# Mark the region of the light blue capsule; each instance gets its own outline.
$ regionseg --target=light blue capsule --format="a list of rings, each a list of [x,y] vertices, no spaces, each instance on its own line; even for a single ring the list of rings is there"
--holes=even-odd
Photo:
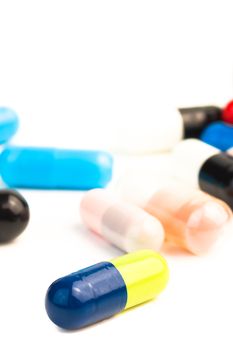
[[[233,126],[225,124],[226,123],[220,122],[214,122],[207,127],[205,128],[200,137],[202,141],[215,147],[221,149],[219,150],[225,151],[232,147],[233,147]]]
[[[9,146],[5,148],[0,157],[0,169],[2,178],[6,185],[10,187],[44,189],[66,189],[85,190],[95,188],[101,188],[106,186],[111,179],[112,175],[112,170],[113,160],[111,154],[102,151],[80,150],[72,150],[48,148],[25,147]]]
[[[18,129],[19,124],[19,120],[17,114],[12,110],[8,108],[4,107],[0,107],[0,144],[4,144],[5,143],[15,134]]]

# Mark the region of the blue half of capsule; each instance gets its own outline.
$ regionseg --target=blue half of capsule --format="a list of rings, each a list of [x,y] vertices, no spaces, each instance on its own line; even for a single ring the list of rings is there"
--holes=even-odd
[[[127,300],[127,291],[125,283],[120,273],[112,263],[108,262],[102,262],[69,275],[54,282],[50,287],[47,292],[45,305],[48,316],[55,324],[62,328],[69,329],[78,329],[105,319],[110,317],[120,312],[125,308]]]
[[[111,154],[102,151],[80,150],[72,150],[48,148],[25,147],[7,146],[3,151],[0,157],[0,170],[2,178],[5,184],[10,187],[44,189],[68,189],[85,190],[93,188],[101,188],[106,186],[111,179],[112,175],[112,170],[113,160]]]
[[[233,147],[233,126],[228,125],[222,122],[214,122],[207,127],[205,128],[200,137],[202,141],[215,147],[223,151],[225,151],[232,147]]]
[[[17,114],[12,110],[8,108],[4,107],[0,107],[0,144],[3,144],[10,140],[13,135],[15,134],[18,129],[19,124],[19,120]]]

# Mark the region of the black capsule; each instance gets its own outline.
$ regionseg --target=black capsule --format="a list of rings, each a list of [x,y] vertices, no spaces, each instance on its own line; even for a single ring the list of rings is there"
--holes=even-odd
[[[24,231],[29,221],[29,208],[27,203],[25,199],[17,191],[11,190],[6,189],[4,190],[0,190],[0,243],[8,242],[14,239]]]
[[[184,138],[199,138],[200,135],[204,128],[209,124],[213,122],[217,121],[221,119],[222,111],[221,109],[215,106],[198,106],[200,107],[180,108],[179,110],[183,118],[184,124]]]

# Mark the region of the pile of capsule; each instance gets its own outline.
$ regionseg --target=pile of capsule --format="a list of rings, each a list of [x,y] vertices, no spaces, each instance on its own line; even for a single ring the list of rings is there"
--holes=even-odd
[[[205,253],[211,248],[232,218],[233,198],[233,100],[223,109],[213,106],[174,109],[165,111],[167,118],[161,118],[161,123],[154,129],[149,126],[144,130],[143,140],[140,126],[132,127],[129,134],[122,128],[117,151],[134,154],[149,154],[158,152],[171,151],[171,161],[176,164],[166,180],[160,183],[156,176],[148,188],[144,185],[140,189],[132,179],[133,175],[122,177],[114,189],[104,189],[112,179],[113,157],[108,151],[92,150],[67,150],[51,148],[13,146],[8,142],[18,129],[18,118],[14,111],[7,108],[0,108],[0,142],[3,146],[0,156],[0,167],[1,177],[6,188],[0,191],[0,243],[9,242],[18,236],[27,226],[29,219],[29,208],[25,199],[12,188],[90,190],[83,196],[80,206],[80,212],[83,223],[93,232],[101,236],[120,249],[128,253],[109,262],[102,262],[59,279],[52,283],[47,292],[45,300],[46,311],[50,319],[58,326],[67,329],[78,329],[107,318],[121,311],[155,298],[167,285],[169,274],[166,260],[157,253],[166,244],[179,247],[197,255]]]

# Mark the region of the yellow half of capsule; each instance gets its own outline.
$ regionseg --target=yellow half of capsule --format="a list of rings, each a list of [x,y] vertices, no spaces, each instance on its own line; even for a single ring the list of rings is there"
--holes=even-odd
[[[126,285],[127,291],[127,301],[125,309],[132,307],[150,300],[154,298],[166,287],[168,280],[169,276],[169,272],[167,264],[164,258],[160,255],[150,250],[143,250],[128,254],[127,254],[112,260],[111,263],[115,266],[122,276]]]

